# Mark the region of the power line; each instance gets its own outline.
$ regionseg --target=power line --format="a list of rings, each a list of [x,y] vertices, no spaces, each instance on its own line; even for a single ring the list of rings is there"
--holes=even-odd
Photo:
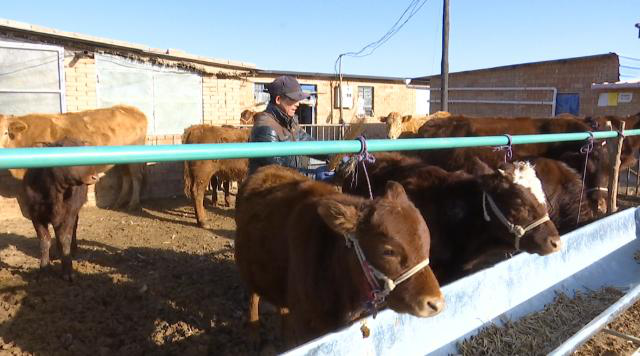
[[[640,67],[631,66],[621,65],[619,66],[622,68],[629,69],[640,70]]]
[[[346,52],[339,55],[334,65],[334,70],[337,75],[338,73],[338,66],[344,56],[357,57],[365,57],[370,55],[378,48],[385,43],[402,29],[402,28],[424,5],[427,0],[412,0],[410,3],[400,16],[387,32],[379,39],[368,44],[356,52]]]
[[[640,61],[640,58],[629,57],[627,56],[618,55],[619,58],[622,58],[636,61]]]

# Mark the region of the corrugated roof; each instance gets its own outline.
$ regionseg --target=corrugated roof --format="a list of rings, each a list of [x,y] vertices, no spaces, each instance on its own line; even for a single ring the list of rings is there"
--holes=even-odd
[[[616,82],[612,83],[607,82],[601,83],[594,83],[591,85],[591,89],[640,89],[640,78],[636,79]]]
[[[256,73],[258,74],[279,76],[281,75],[285,75],[297,77],[321,77],[325,78],[338,80],[337,75],[333,73],[307,72],[293,71],[267,70],[257,70]],[[359,80],[374,81],[385,81],[405,83],[405,78],[397,77],[378,76],[368,75],[342,74],[343,79]]]
[[[53,37],[66,40],[74,41],[99,47],[103,47],[121,49],[133,52],[170,59],[191,61],[197,63],[246,69],[255,69],[255,64],[244,62],[212,58],[190,54],[180,50],[172,49],[158,49],[139,44],[87,35],[71,32],[63,31],[6,19],[0,19],[0,29],[5,29]]]

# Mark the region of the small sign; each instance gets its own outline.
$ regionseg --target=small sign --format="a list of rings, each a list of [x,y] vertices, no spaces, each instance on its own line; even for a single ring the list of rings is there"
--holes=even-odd
[[[598,102],[598,106],[617,106],[618,100],[618,93],[614,93],[608,92],[610,93],[602,93],[599,95]]]
[[[631,102],[633,97],[633,93],[619,93],[618,98],[618,102],[621,103],[629,103]]]

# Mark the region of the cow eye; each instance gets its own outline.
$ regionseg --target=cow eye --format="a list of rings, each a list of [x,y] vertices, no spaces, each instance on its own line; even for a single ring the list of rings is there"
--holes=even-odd
[[[390,249],[391,248],[386,248],[383,252],[383,256],[390,257],[394,257],[396,255],[394,250]]]

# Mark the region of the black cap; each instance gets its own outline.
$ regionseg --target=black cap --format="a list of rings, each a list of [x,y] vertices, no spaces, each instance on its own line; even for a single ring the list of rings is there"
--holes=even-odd
[[[278,77],[266,87],[270,95],[274,98],[277,96],[286,96],[290,99],[298,101],[309,98],[310,94],[303,92],[300,85],[294,77],[288,76],[282,76]]]

